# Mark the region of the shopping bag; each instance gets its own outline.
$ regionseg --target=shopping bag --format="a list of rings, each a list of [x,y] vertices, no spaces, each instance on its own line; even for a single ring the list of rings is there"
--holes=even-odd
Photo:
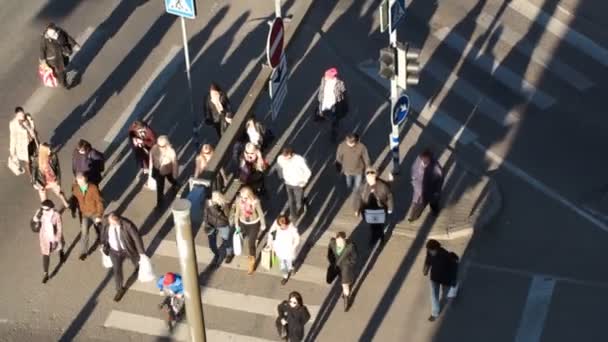
[[[151,191],[156,191],[157,189],[157,183],[155,179],[153,178],[151,174],[149,174],[145,185],[146,189],[150,190]]]
[[[111,258],[102,251],[101,254],[102,262],[102,266],[105,268],[112,268],[113,264],[112,263]]]
[[[272,250],[270,246],[266,245],[262,250],[261,255],[261,259],[260,263],[261,267],[262,267],[267,270],[271,270],[272,266]]]
[[[149,258],[143,254],[140,254],[139,268],[138,277],[138,281],[143,282],[148,282],[152,281],[156,279],[156,275],[155,275]]]
[[[384,224],[386,220],[386,213],[384,209],[367,209],[365,210],[364,211],[364,218],[366,223],[371,224]]]
[[[242,234],[239,232],[235,232],[233,235],[233,251],[235,256],[238,256],[242,254]]]
[[[58,86],[58,83],[53,71],[47,64],[43,63],[42,62],[39,66],[38,73],[41,80],[44,86],[53,88]]]
[[[25,171],[21,166],[19,160],[10,156],[9,155],[8,162],[8,166],[11,171],[17,176],[18,176],[24,173]]]
[[[449,289],[447,296],[447,298],[451,299],[456,297],[458,293],[459,286],[457,283],[455,286],[451,286]]]
[[[272,267],[276,266],[280,264],[280,261],[278,257],[274,251],[272,253]]]

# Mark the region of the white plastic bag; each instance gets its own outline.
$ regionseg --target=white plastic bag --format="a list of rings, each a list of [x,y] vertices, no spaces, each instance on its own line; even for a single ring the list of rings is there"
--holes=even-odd
[[[101,251],[102,262],[102,266],[105,268],[112,268],[113,265],[110,257],[102,252]]]
[[[143,254],[140,254],[139,268],[138,277],[138,281],[143,282],[148,282],[152,281],[156,279],[156,275],[155,275],[149,258]]]
[[[21,165],[18,159],[13,157],[9,156],[8,161],[8,168],[17,176],[18,176],[24,173],[25,171],[21,166]]]
[[[271,270],[272,266],[272,248],[268,245],[266,245],[263,249],[261,253],[261,260],[260,264],[263,268],[267,270]]]
[[[146,184],[146,188],[151,191],[156,191],[157,189],[157,183],[155,179],[149,173],[148,178]]]
[[[242,234],[239,232],[235,232],[233,235],[233,247],[234,255],[237,256],[241,255],[242,253],[242,239],[243,241]]]
[[[447,296],[447,298],[451,299],[456,297],[458,293],[458,291],[459,285],[457,284],[454,286],[450,287]]]

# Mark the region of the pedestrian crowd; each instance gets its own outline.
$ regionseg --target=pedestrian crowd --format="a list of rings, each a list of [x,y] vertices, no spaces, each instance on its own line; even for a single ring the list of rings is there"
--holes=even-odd
[[[297,270],[295,263],[301,243],[298,223],[307,210],[306,189],[310,184],[312,172],[305,157],[289,146],[284,146],[276,160],[278,175],[285,186],[288,209],[273,220],[267,221],[265,210],[266,181],[270,164],[264,152],[274,139],[274,134],[260,122],[252,118],[247,121],[242,137],[235,143],[232,156],[232,167],[222,166],[210,187],[210,196],[203,201],[203,226],[214,256],[212,267],[231,263],[236,255],[247,254],[247,274],[254,275],[258,262],[267,269],[277,264],[282,276],[280,284],[285,286]],[[10,138],[8,166],[17,175],[25,173],[39,196],[40,204],[30,222],[32,230],[38,234],[43,264],[42,283],[47,283],[52,275],[49,271],[50,255],[57,250],[60,264],[65,262],[62,216],[65,209],[69,209],[72,217],[79,220],[81,245],[79,259],[83,261],[100,246],[105,267],[112,268],[116,292],[114,300],[119,301],[127,290],[122,271],[124,260],[129,259],[142,280],[142,267],[149,271],[151,267],[140,232],[133,222],[116,212],[107,212],[100,185],[105,171],[105,156],[86,140],[80,139],[72,152],[72,175],[71,192],[66,195],[62,188],[62,174],[57,153],[49,143],[41,141],[33,117],[20,106],[9,124]],[[335,168],[344,178],[345,186],[352,199],[354,215],[363,219],[370,227],[370,247],[385,243],[389,218],[395,208],[390,184],[383,180],[373,166],[366,146],[355,133],[348,133],[338,145],[335,154]],[[128,137],[135,164],[145,181],[145,187],[156,192],[156,211],[176,195],[181,183],[179,159],[167,135],[159,135],[144,121],[136,120],[128,128]],[[443,177],[441,167],[430,150],[424,150],[416,159],[411,170],[411,179],[414,192],[408,222],[417,220],[427,205],[435,217],[439,212]],[[345,232],[339,231],[330,240],[327,252],[328,267],[326,279],[329,284],[339,279],[345,312],[352,304],[352,287],[357,277],[360,248]],[[436,240],[428,240],[423,273],[430,274],[432,311],[429,320],[434,321],[440,313],[440,290],[447,297],[457,289],[458,256],[446,250]],[[323,74],[318,92],[318,105],[314,113],[314,121],[331,121],[331,141],[339,139],[339,122],[348,112],[346,84],[338,77],[338,70],[332,67]],[[70,55],[81,47],[63,30],[51,23],[42,36],[40,64],[51,68],[60,84],[67,87],[66,72]],[[276,328],[280,337],[290,341],[301,341],[304,336],[304,326],[311,317],[301,295],[294,291],[277,308]],[[217,83],[211,83],[203,107],[204,121],[213,128],[220,139],[231,123],[234,115],[228,96]],[[184,313],[184,292],[180,274],[168,272],[158,279],[157,285],[164,299],[159,306],[166,314],[169,329],[173,329]],[[192,177],[197,178],[203,174],[214,153],[213,144],[203,144],[196,156]],[[225,198],[224,191],[231,175],[242,184],[233,202]],[[49,189],[63,206],[58,208],[48,197]],[[89,238],[91,227],[97,235],[93,242]],[[166,182],[170,183],[170,190],[165,194]],[[267,235],[267,241],[260,247],[262,238]],[[222,243],[218,247],[218,234]]]

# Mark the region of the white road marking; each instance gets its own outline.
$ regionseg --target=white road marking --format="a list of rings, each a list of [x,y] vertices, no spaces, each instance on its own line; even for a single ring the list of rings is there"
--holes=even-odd
[[[305,264],[301,265],[296,274],[291,277],[291,279],[320,285],[327,286],[325,278],[326,274],[326,269],[310,265]],[[174,241],[163,240],[153,254],[167,257],[178,258],[177,246]],[[200,245],[196,245],[197,262],[205,264],[210,264],[213,259],[214,255],[209,248]],[[245,271],[247,268],[247,257],[243,255],[235,258],[231,264],[223,264],[222,267]],[[280,278],[282,275],[275,269],[269,271],[262,268],[263,267],[257,267],[256,272]]]
[[[565,24],[551,16],[532,3],[526,0],[513,0],[509,3],[509,7],[528,19],[533,21],[545,30],[564,40],[570,44],[591,57],[604,66],[608,66],[608,50],[599,45],[592,40],[568,26],[570,23]]]
[[[481,69],[490,74],[514,92],[519,94],[540,108],[545,109],[551,106],[555,103],[555,99],[538,89],[527,81],[521,76],[515,73],[489,56],[481,53],[481,51],[458,34],[447,27],[443,27],[433,32],[434,37],[438,39],[460,53]]]
[[[167,55],[154,71],[140,90],[120,116],[114,120],[114,124],[110,129],[104,138],[104,142],[108,144],[113,141],[125,126],[129,119],[141,116],[143,110],[147,109],[151,102],[155,101],[158,95],[183,61],[181,58],[177,58],[177,54],[182,50],[177,46],[172,46]]]
[[[553,54],[556,47],[549,48],[547,52],[540,44],[534,45],[525,39],[525,35],[515,31],[503,24],[499,39],[524,54],[528,56],[536,63],[542,66],[548,71],[554,74],[562,80],[575,87],[578,91],[583,91],[593,86],[593,83],[585,76],[573,68],[563,62]],[[489,30],[495,17],[482,12],[475,21],[482,27]]]
[[[582,209],[558,193],[513,164],[506,160],[478,142],[474,142],[473,146],[484,153],[485,157],[492,160],[496,163],[535,188],[544,194],[560,203],[599,228],[608,233],[608,225],[598,219],[588,212]]]
[[[271,317],[276,317],[276,311],[277,305],[282,301],[279,299],[269,298],[218,289],[202,286],[201,289],[201,300],[204,305],[208,305],[216,307],[234,310]],[[155,295],[159,297],[159,291],[154,282],[142,283],[137,281],[128,289]],[[306,304],[311,316],[310,323],[314,320],[319,311],[320,307],[317,305]]]
[[[188,324],[184,323],[178,323],[173,332],[169,332],[166,324],[163,320],[156,318],[114,310],[112,310],[104,323],[104,327],[118,329],[128,331],[154,336],[169,338],[180,341],[185,341],[189,340]],[[239,342],[271,342],[271,340],[250,336],[246,336],[223,331],[205,328],[207,341],[214,341]]]
[[[532,279],[526,303],[517,331],[514,342],[536,342],[540,341],[542,334],[551,299],[555,285],[555,280],[541,276],[536,276]]]

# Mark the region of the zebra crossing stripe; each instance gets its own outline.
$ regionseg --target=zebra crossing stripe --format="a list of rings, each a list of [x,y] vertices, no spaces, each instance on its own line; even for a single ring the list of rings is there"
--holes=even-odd
[[[269,298],[229,291],[203,286],[201,289],[201,300],[203,304],[216,307],[233,310],[271,317],[276,317],[277,313],[277,307],[282,300],[280,299]],[[150,282],[146,283],[136,282],[128,289],[131,290],[155,295],[158,297],[159,291],[154,282]],[[311,316],[310,322],[314,321],[320,309],[318,305],[305,304]]]
[[[310,265],[304,264],[299,267],[299,270],[290,278],[294,280],[312,283],[317,285],[328,286],[326,282],[326,269]],[[154,254],[156,256],[158,255],[167,257],[178,258],[177,246],[175,241],[162,240]],[[196,245],[195,248],[196,249],[197,261],[204,264],[210,264],[214,257],[214,255],[211,250],[207,247]],[[222,264],[222,268],[234,269],[243,271],[247,270],[247,256],[238,256],[229,264]],[[276,270],[266,270],[260,267],[255,272],[280,278],[283,276]]]
[[[530,57],[535,63],[540,65],[550,72],[554,74],[562,80],[571,85],[580,91],[588,90],[594,84],[585,76],[559,59],[549,51],[542,49],[540,45],[534,45],[525,39],[525,35],[515,31],[503,24],[501,33],[499,39],[518,50],[522,53]],[[482,12],[477,18],[476,21],[480,26],[486,29],[490,29],[495,17]],[[549,49],[554,51],[554,48]]]
[[[571,45],[591,57],[604,66],[608,66],[608,50],[599,45],[584,35],[571,28],[567,25],[547,14],[538,7],[527,0],[512,0],[508,6],[523,16],[532,21],[559,38],[564,40]]]
[[[170,333],[164,320],[157,318],[115,310],[112,310],[104,322],[104,327],[118,329],[137,333],[180,341],[188,341],[189,337],[188,326],[184,323],[178,323],[173,332]],[[224,331],[211,329],[205,329],[207,341],[247,342],[271,342],[271,340],[250,336],[241,335]]]
[[[528,82],[521,76],[515,73],[508,68],[502,65],[490,56],[482,54],[480,50],[468,42],[462,37],[447,27],[443,27],[433,32],[435,38],[445,43],[451,48],[458,51],[478,67],[491,75],[513,91],[518,93],[541,109],[546,109],[555,103],[554,99]]]

